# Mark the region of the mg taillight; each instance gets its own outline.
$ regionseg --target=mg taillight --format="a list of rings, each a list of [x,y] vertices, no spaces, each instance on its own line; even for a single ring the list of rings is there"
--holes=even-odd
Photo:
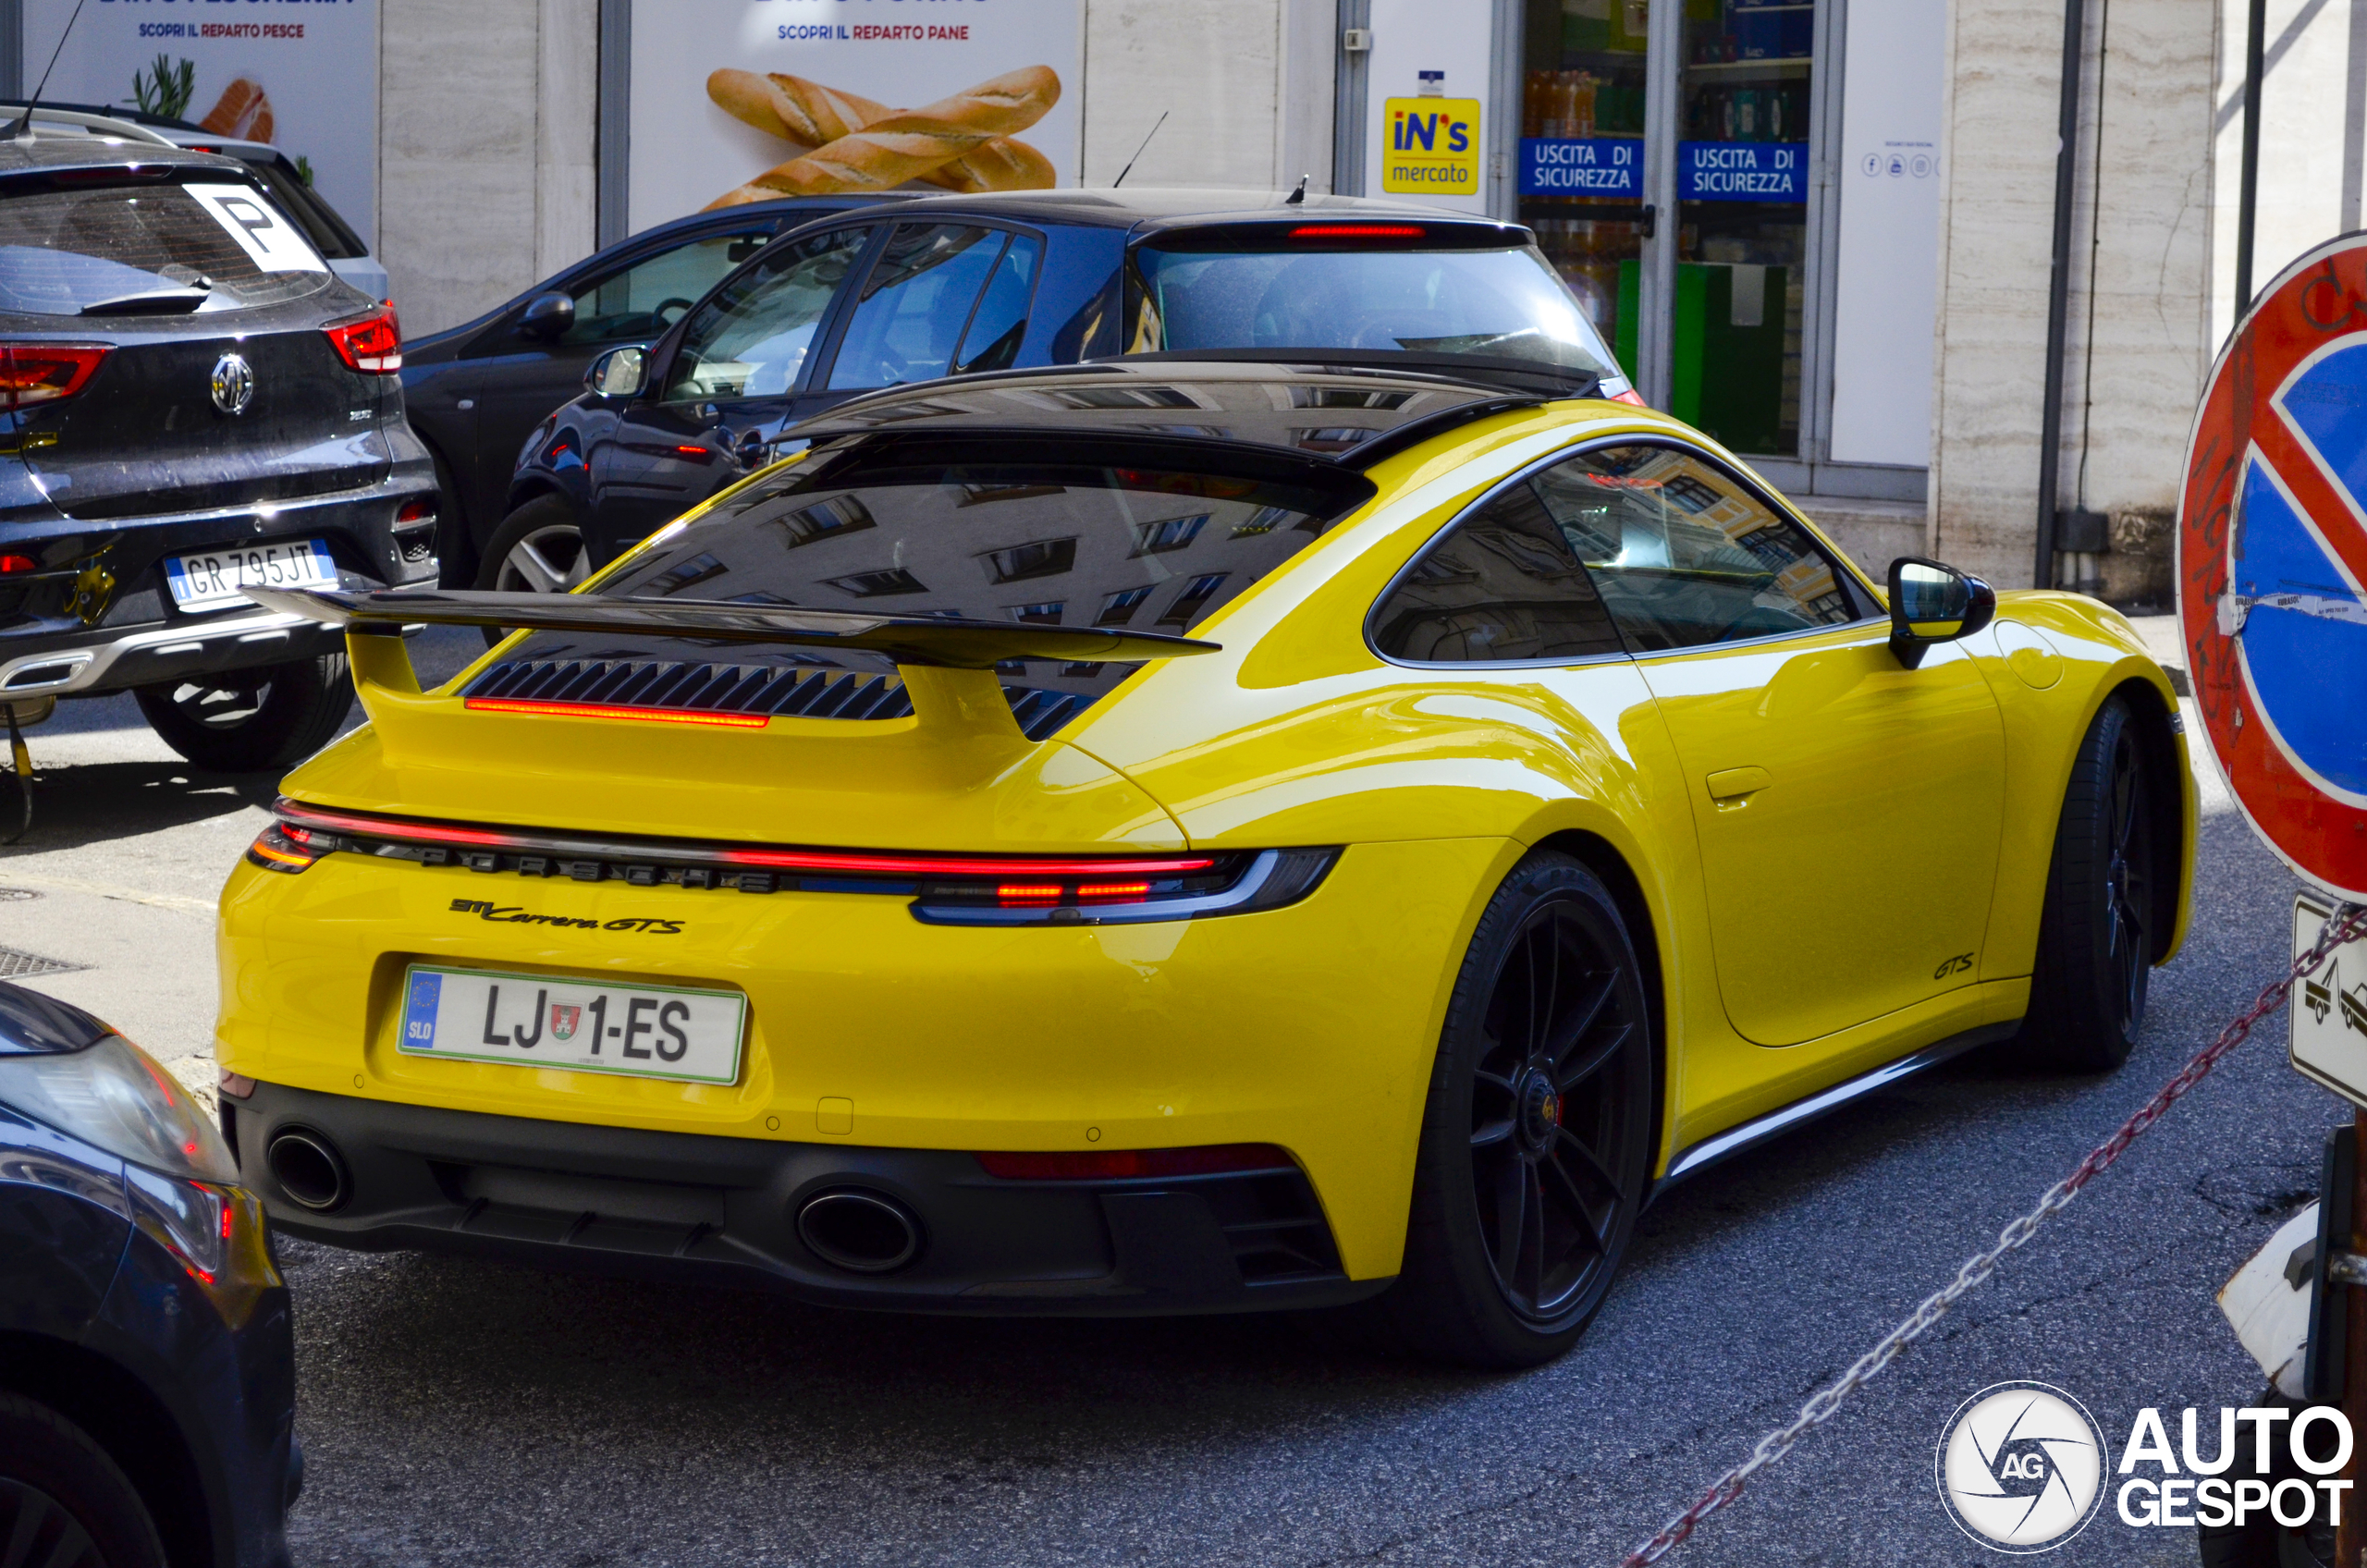
[[[363,374],[394,374],[401,369],[400,333],[395,308],[388,302],[364,315],[328,325],[324,330],[340,358],[350,367]]]
[[[17,343],[0,346],[0,409],[12,410],[68,398],[83,388],[111,349],[104,345]]]

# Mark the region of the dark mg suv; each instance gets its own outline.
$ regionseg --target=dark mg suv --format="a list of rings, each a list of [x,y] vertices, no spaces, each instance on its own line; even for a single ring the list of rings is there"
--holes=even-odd
[[[230,771],[281,768],[333,738],[351,701],[340,637],[330,629],[255,607],[242,585],[387,586],[434,578],[436,493],[431,460],[403,422],[399,328],[392,309],[343,283],[245,166],[236,160],[46,129],[0,138],[0,701],[20,724],[48,717],[55,699],[132,691],[155,732],[194,765]]]

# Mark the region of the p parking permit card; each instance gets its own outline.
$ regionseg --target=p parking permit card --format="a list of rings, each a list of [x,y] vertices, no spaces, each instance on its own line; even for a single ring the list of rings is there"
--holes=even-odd
[[[264,272],[326,272],[330,270],[307,239],[255,189],[245,185],[191,183],[180,188],[207,212]]]

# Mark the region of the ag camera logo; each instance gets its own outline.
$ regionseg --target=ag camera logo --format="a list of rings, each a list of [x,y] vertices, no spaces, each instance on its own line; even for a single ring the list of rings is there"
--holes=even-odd
[[[2101,1429],[2077,1399],[2052,1386],[2030,1380],[1990,1385],[1963,1402],[1942,1430],[1935,1460],[1938,1490],[1951,1518],[1972,1539],[1990,1550],[2017,1554],[2041,1553],[2063,1545],[2084,1529],[2098,1511],[2108,1463]]]

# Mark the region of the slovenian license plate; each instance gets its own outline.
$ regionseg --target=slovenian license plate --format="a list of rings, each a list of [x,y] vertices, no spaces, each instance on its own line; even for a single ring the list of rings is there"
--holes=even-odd
[[[245,586],[280,587],[337,586],[337,573],[325,542],[318,539],[236,546],[166,558],[165,566],[169,588],[177,606],[185,610],[208,608],[240,602]]]
[[[399,1050],[404,1054],[626,1074],[721,1085],[737,1083],[747,999],[739,992],[644,986],[606,986],[553,976],[411,966],[406,973]]]

